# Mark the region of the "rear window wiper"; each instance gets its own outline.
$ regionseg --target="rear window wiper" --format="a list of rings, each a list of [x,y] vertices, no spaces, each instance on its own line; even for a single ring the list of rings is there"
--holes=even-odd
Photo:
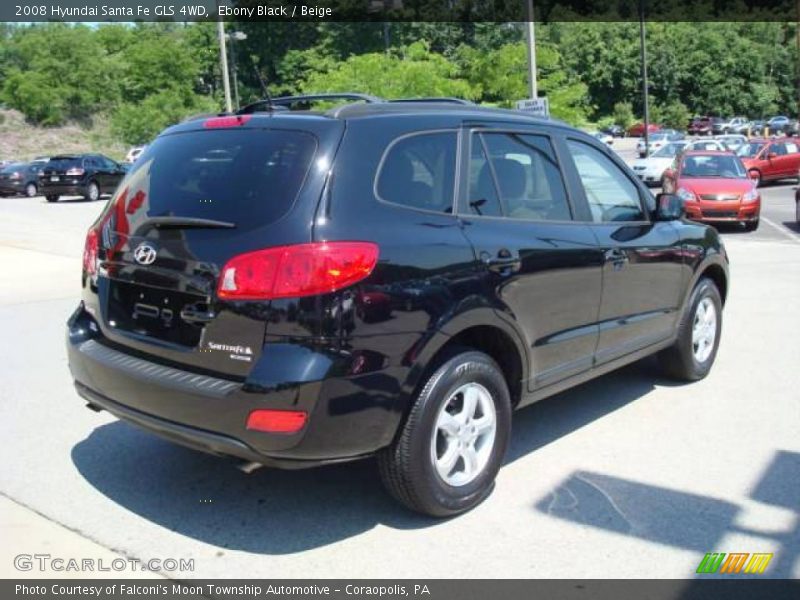
[[[201,218],[170,216],[163,216],[161,217],[153,217],[149,219],[147,224],[158,229],[174,229],[205,228],[229,229],[237,227],[235,223],[217,220]]]

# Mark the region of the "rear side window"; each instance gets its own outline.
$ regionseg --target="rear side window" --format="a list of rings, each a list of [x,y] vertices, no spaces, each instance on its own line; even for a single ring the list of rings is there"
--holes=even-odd
[[[125,194],[129,200],[135,197],[135,213],[150,216],[176,216],[211,219],[235,223],[240,229],[257,227],[274,222],[288,212],[302,186],[316,150],[316,138],[307,132],[257,129],[221,129],[217,130],[173,134],[158,138],[140,157],[119,189],[118,195]]]
[[[383,201],[411,208],[446,213],[451,213],[453,204],[457,136],[454,131],[417,134],[397,139],[388,149],[382,161],[376,180],[376,194]]]
[[[515,219],[564,221],[571,218],[565,187],[549,140],[546,136],[514,133],[486,133],[480,135],[488,152],[493,177],[494,176],[504,216]]]
[[[569,139],[568,146],[585,191],[594,222],[646,221],[637,187],[621,168],[603,153],[590,145]]]

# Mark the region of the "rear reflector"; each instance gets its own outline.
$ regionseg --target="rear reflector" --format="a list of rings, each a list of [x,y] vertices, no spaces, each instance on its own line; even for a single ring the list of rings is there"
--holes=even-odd
[[[95,275],[97,271],[97,264],[99,249],[99,235],[96,229],[92,228],[87,232],[83,256],[83,269],[90,275]]]
[[[262,300],[308,296],[332,292],[354,284],[370,275],[377,262],[379,250],[377,245],[369,242],[319,242],[275,247],[239,255],[228,261],[222,270],[217,289],[220,298],[234,300]]]
[[[204,121],[204,128],[227,128],[241,126],[247,123],[250,119],[252,115],[236,115],[234,116],[227,116],[210,118]]]
[[[246,429],[272,433],[295,433],[303,428],[307,420],[307,413],[303,411],[277,410],[262,409],[253,411],[249,414],[246,425]]]

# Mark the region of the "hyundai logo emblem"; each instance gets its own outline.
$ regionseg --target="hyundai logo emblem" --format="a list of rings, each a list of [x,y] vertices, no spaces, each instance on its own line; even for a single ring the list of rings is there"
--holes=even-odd
[[[145,242],[136,247],[134,251],[134,258],[138,264],[149,265],[155,262],[157,254],[157,250],[151,245]]]

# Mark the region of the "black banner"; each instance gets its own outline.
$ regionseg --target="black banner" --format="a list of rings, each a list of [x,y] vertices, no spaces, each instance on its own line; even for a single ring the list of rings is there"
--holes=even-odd
[[[0,596],[5,600],[31,598],[39,600],[80,600],[94,598],[105,600],[192,600],[208,599],[229,600],[296,600],[312,598],[328,598],[332,600],[396,600],[414,598],[425,600],[485,600],[490,597],[506,600],[556,599],[571,600],[639,600],[709,600],[719,598],[730,600],[788,600],[800,597],[800,585],[797,581],[731,578],[727,579],[663,580],[342,580],[237,580],[233,579],[172,581],[163,579],[117,580],[3,580],[0,584]]]
[[[0,5],[0,21],[17,22],[104,22],[161,21],[186,22],[221,18],[236,21],[276,21],[281,22],[316,21],[433,22],[520,22],[529,20],[529,5],[533,7],[536,22],[600,21],[638,21],[641,16],[650,21],[793,21],[798,19],[798,0],[533,0],[387,0],[144,0],[4,0]]]

